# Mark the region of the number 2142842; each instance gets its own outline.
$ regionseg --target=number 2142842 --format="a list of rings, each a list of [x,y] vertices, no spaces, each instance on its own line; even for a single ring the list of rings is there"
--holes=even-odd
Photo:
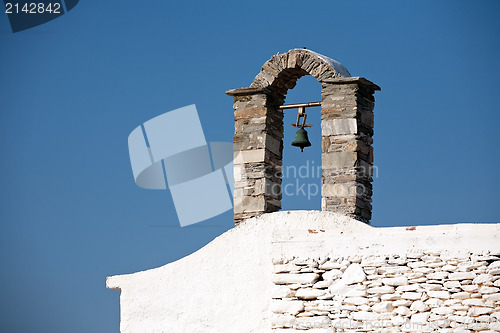
[[[61,13],[61,3],[47,3],[49,4],[41,3],[25,3],[21,6],[20,4],[16,3],[6,3],[5,6],[6,9],[5,14],[17,14],[21,13],[32,14],[40,14],[44,13],[59,14]]]

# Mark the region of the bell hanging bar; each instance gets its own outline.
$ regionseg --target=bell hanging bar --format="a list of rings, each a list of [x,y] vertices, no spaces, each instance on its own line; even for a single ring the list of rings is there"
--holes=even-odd
[[[280,109],[285,109],[298,108],[297,122],[291,125],[299,128],[296,133],[295,138],[291,144],[293,146],[299,147],[302,153],[305,147],[311,146],[308,136],[307,132],[303,127],[309,127],[313,125],[307,124],[306,123],[307,114],[305,112],[305,108],[315,106],[321,106],[321,102],[312,102],[310,103],[304,103],[284,105],[280,106]],[[302,124],[300,124],[300,120],[302,117]]]
[[[283,109],[289,109],[293,108],[306,107],[321,106],[321,102],[310,102],[308,103],[302,103],[294,104],[282,105],[278,108]]]

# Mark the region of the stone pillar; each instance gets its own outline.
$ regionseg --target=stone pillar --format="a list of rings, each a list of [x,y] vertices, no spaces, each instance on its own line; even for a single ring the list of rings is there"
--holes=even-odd
[[[234,216],[236,224],[247,218],[281,209],[281,173],[283,141],[283,113],[278,107],[284,103],[284,97],[289,89],[293,89],[298,79],[305,75],[313,75],[322,85],[322,125],[323,146],[322,163],[323,167],[322,210],[336,212],[348,215],[368,223],[371,217],[372,175],[373,154],[372,149],[374,93],[379,87],[366,79],[358,77],[352,77],[346,68],[335,60],[306,49],[292,49],[286,53],[273,55],[263,66],[249,88],[231,90],[226,93],[234,98],[235,119],[236,123],[234,140],[235,168]]]
[[[374,119],[373,111],[374,105],[373,93],[381,88],[367,80],[359,77],[322,80],[322,115],[321,119],[322,137],[322,166],[323,170],[322,181],[322,210],[341,213],[368,223],[371,218],[371,207],[373,164],[373,153],[372,142]]]
[[[259,88],[243,88],[227,91],[226,94],[234,97],[235,133],[233,141],[234,145],[234,175],[235,179],[234,202],[234,219],[236,224],[248,218],[260,215],[267,212],[273,212],[281,209],[281,184],[283,137],[283,112],[278,108],[284,101],[284,97],[273,89]]]

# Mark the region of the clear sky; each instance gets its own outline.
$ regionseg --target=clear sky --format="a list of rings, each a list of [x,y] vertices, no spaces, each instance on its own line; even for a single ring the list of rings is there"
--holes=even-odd
[[[208,141],[231,141],[234,129],[232,100],[224,91],[249,85],[264,62],[276,53],[303,46],[344,63],[353,76],[363,76],[381,86],[382,91],[376,93],[374,150],[378,176],[374,181],[372,226],[396,226],[472,222],[499,222],[500,159],[499,136],[500,106],[498,89],[500,74],[500,2],[496,1],[183,1],[110,1],[82,0],[71,12],[42,26],[12,34],[5,14],[0,14],[0,33],[2,86],[0,92],[1,173],[0,240],[0,332],[119,332],[119,292],[105,289],[105,277],[157,267],[190,254],[233,226],[231,211],[205,222],[180,228],[169,191],[144,190],[134,185],[126,141],[130,132],[141,123],[165,112],[195,103]],[[312,146],[301,154],[288,144],[293,140],[295,110],[286,111],[284,163],[298,166],[308,161],[320,164],[319,111],[310,110]],[[304,77],[290,93],[285,103],[319,101],[321,87],[312,77]],[[284,209],[320,209],[319,197],[291,196],[283,198]]]

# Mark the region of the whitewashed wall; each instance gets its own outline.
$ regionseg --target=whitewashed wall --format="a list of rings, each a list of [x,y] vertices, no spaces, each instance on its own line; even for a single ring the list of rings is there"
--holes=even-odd
[[[121,332],[232,332],[292,332],[307,329],[311,332],[333,332],[341,323],[355,325],[359,323],[383,324],[392,331],[414,331],[403,325],[407,322],[422,323],[417,330],[437,330],[433,325],[442,316],[451,323],[438,328],[445,332],[450,325],[487,323],[486,326],[455,326],[453,331],[484,330],[500,330],[497,324],[500,313],[500,302],[498,288],[500,276],[500,224],[471,224],[427,226],[412,228],[374,228],[355,220],[334,213],[309,211],[275,212],[250,219],[222,235],[200,250],[180,260],[162,267],[132,274],[108,277],[107,288],[121,290]]]

